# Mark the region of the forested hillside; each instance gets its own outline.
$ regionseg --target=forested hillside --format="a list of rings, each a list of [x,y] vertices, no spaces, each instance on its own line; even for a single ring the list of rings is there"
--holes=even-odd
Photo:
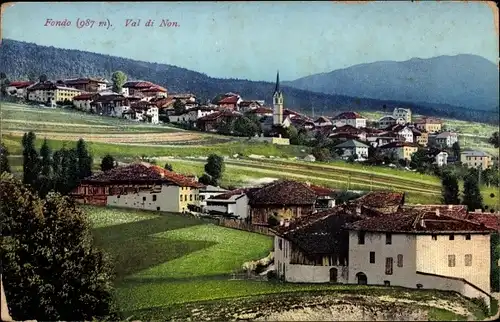
[[[50,79],[56,79],[69,77],[100,76],[110,79],[113,72],[119,70],[125,72],[130,80],[148,80],[166,87],[171,92],[193,92],[204,101],[212,98],[221,93],[232,91],[239,93],[246,99],[263,99],[270,103],[274,87],[274,83],[232,79],[222,79],[210,77],[204,74],[171,65],[145,62],[118,57],[76,50],[72,50],[49,47],[7,39],[3,39],[0,48],[0,71],[5,72],[10,80],[36,79],[38,75],[45,74]],[[448,105],[424,103],[412,103],[361,98],[317,93],[284,86],[283,90],[285,97],[285,107],[298,110],[310,114],[314,108],[315,115],[332,115],[338,112],[347,110],[368,111],[380,110],[384,104],[389,108],[400,106],[412,108],[414,113],[437,116],[494,123],[498,121],[498,112],[475,111]],[[274,75],[274,70],[269,72]]]

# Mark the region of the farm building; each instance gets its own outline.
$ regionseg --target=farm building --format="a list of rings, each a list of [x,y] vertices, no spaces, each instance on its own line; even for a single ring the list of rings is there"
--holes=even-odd
[[[101,205],[171,212],[186,212],[189,205],[199,206],[199,189],[204,186],[191,179],[184,176],[147,163],[135,163],[130,165],[115,168],[105,172],[99,173],[85,179],[81,183],[71,194],[77,202],[85,204]]]
[[[206,200],[206,210],[211,214],[217,215],[234,217],[240,219],[246,219],[249,215],[248,198],[247,193],[248,189],[238,189],[214,196],[213,196]]]
[[[386,214],[391,214],[397,211],[403,207],[405,200],[405,194],[403,193],[390,192],[378,191],[373,191],[375,192],[370,192],[359,198],[353,200],[348,203],[348,206],[353,209],[357,209],[357,212],[363,212],[366,210],[374,210],[381,213]]]
[[[349,257],[348,283],[400,286],[411,288],[423,288],[455,291],[470,298],[484,298],[488,304],[490,300],[490,235],[494,230],[486,227],[485,224],[442,215],[437,211],[407,208],[400,210],[393,214],[365,219],[344,226],[349,230]]]
[[[257,225],[268,226],[269,217],[273,215],[280,221],[285,221],[300,217],[311,213],[314,209],[317,197],[317,195],[307,184],[289,180],[278,180],[263,187],[249,193],[250,216],[252,224]]]

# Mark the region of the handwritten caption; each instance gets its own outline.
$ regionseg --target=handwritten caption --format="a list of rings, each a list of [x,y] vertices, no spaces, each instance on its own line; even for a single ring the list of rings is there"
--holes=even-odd
[[[108,29],[114,25],[108,19],[97,20],[86,18],[78,18],[72,21],[68,19],[58,20],[47,18],[44,24],[45,27],[75,27],[79,29],[84,28],[95,28]],[[181,27],[179,23],[175,21],[171,21],[168,19],[161,19],[160,21],[156,21],[151,19],[143,20],[145,19],[125,19],[121,25],[123,27],[151,27],[172,28],[176,28]]]

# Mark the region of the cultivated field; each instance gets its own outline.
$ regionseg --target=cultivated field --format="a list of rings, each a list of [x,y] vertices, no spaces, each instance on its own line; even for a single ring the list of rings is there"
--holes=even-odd
[[[109,253],[115,264],[117,276],[116,285],[117,301],[123,313],[123,318],[146,320],[163,320],[173,317],[182,320],[198,311],[215,319],[225,319],[243,316],[249,312],[262,311],[262,302],[289,304],[291,299],[297,303],[297,298],[293,294],[302,294],[304,302],[317,293],[303,293],[307,291],[325,291],[319,294],[337,297],[366,295],[386,302],[391,299],[406,299],[406,304],[410,301],[415,309],[428,310],[428,316],[436,320],[445,320],[450,318],[464,318],[472,313],[478,318],[480,313],[473,304],[453,294],[431,291],[409,291],[397,288],[387,288],[371,286],[294,284],[248,280],[234,280],[231,273],[239,271],[243,262],[265,257],[272,248],[272,239],[266,236],[220,227],[198,219],[177,215],[108,208],[82,207],[88,214],[94,226],[95,243]],[[268,306],[269,312],[274,306]],[[272,297],[261,297],[267,294]]]
[[[203,165],[207,156],[212,153],[229,157],[238,154],[238,158],[228,159],[223,184],[238,186],[263,183],[270,178],[292,178],[303,181],[308,181],[338,189],[373,190],[389,190],[406,191],[408,195],[407,203],[440,203],[440,182],[436,177],[382,167],[370,167],[338,161],[325,164],[294,161],[288,159],[306,156],[311,149],[298,146],[281,146],[265,143],[250,143],[246,138],[236,138],[183,130],[164,125],[152,125],[58,109],[48,110],[20,105],[2,103],[1,110],[2,141],[9,148],[11,165],[14,171],[20,171],[22,166],[22,155],[21,139],[25,131],[32,130],[37,134],[37,148],[41,146],[44,137],[48,138],[49,146],[53,149],[74,146],[77,139],[82,136],[88,143],[89,148],[95,159],[97,169],[100,158],[109,153],[122,162],[130,162],[143,156],[159,158],[158,163],[162,165],[169,159],[164,157],[173,157],[174,170],[188,174],[203,174]],[[484,201],[489,208],[500,209],[497,189],[484,187],[483,192]],[[247,158],[252,155],[266,156],[265,159],[258,160]],[[494,192],[494,198],[489,197]],[[269,157],[279,158],[274,160]]]

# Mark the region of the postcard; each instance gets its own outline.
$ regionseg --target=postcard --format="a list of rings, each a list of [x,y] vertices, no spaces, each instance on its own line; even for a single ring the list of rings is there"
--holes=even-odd
[[[102,2],[14,2],[2,4],[0,34],[0,180],[2,321],[32,320],[39,321],[154,321],[235,321],[355,321],[480,320],[497,318],[500,293],[499,42],[498,7],[494,2],[474,1],[186,2]]]

